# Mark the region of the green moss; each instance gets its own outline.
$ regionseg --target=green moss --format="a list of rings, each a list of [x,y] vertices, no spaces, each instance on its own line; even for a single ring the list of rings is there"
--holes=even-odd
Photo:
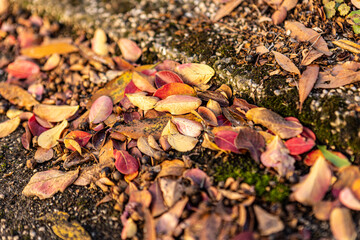
[[[248,155],[243,155],[234,157],[234,154],[232,159],[230,160],[222,162],[215,168],[215,172],[214,177],[215,181],[226,181],[227,178],[231,177],[235,179],[239,178],[250,185],[254,186],[257,197],[260,197],[267,201],[276,202],[281,202],[285,200],[290,194],[290,190],[288,186],[278,181],[276,176],[271,175],[267,173],[263,170],[259,168],[259,164],[255,163]]]
[[[0,165],[0,172],[5,172],[7,166],[6,162],[1,162]]]

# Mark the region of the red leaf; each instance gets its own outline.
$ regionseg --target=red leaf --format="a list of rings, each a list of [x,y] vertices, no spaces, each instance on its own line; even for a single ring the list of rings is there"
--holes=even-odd
[[[265,148],[265,140],[263,136],[261,134],[254,130],[247,127],[242,127],[244,128],[241,128],[235,140],[235,144],[238,149],[246,149],[249,151],[251,156],[255,161],[259,163],[260,162],[259,158],[260,158],[261,153],[260,149]]]
[[[40,71],[40,69],[38,65],[30,61],[26,60],[18,60],[8,65],[7,70],[8,73],[17,78],[27,78],[31,76],[31,75],[38,74]]]
[[[217,117],[217,121],[219,126],[231,126],[231,122],[226,118],[222,115],[221,115]]]
[[[141,90],[136,87],[133,81],[130,81],[125,88],[124,93],[124,97],[125,95],[125,94],[132,93],[141,92]]]
[[[157,88],[159,88],[166,84],[171,83],[175,83],[175,82],[179,83],[183,83],[182,79],[175,73],[171,71],[160,71],[156,73],[155,78],[155,84]]]
[[[290,153],[290,155],[297,155],[302,154],[309,151],[310,150],[315,146],[315,143],[313,139],[309,139],[302,137],[295,137],[285,141],[285,146],[289,149]]]
[[[238,149],[235,145],[235,138],[237,137],[238,133],[234,131],[228,130],[223,130],[215,133],[215,136],[214,141],[217,146],[223,150],[235,152],[233,153],[240,153]]]
[[[29,128],[31,132],[34,136],[38,136],[42,133],[48,130],[48,129],[40,125],[37,121],[35,115],[33,115],[29,120],[28,122]]]
[[[139,170],[139,165],[138,161],[127,152],[128,151],[118,150],[114,149],[115,165],[115,166],[120,173],[127,175],[137,172],[138,168]]]
[[[64,137],[66,138],[64,139],[70,139],[74,140],[82,147],[83,147],[87,144],[90,139],[92,135],[89,133],[82,131],[72,131]],[[69,149],[73,151],[77,151],[76,150],[72,145],[66,146],[66,143],[65,146]]]
[[[196,96],[196,93],[194,89],[188,85],[183,83],[173,82],[174,83],[169,83],[162,86],[161,88],[157,89],[153,96],[160,98],[160,99],[164,99],[169,96],[174,95],[185,95]]]

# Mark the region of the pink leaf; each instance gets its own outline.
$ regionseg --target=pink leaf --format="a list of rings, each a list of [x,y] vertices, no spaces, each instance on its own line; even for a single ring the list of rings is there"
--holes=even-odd
[[[48,130],[48,128],[46,128],[40,125],[37,121],[35,115],[33,115],[29,120],[28,122],[29,128],[31,132],[34,136],[38,136],[42,133]]]
[[[202,125],[199,123],[195,121],[184,118],[173,118],[172,121],[176,126],[180,133],[181,133],[184,135],[192,137],[198,137],[203,129]]]
[[[155,84],[157,88],[159,88],[166,84],[171,83],[177,82],[179,83],[183,83],[182,79],[175,73],[171,71],[160,71],[156,73],[155,78]]]
[[[289,149],[291,155],[297,155],[302,154],[311,150],[315,145],[315,143],[313,139],[307,139],[303,137],[295,137],[290,139],[285,142],[285,146]]]
[[[138,60],[142,53],[142,51],[137,45],[134,41],[127,39],[123,38],[118,41],[118,45],[120,49],[125,60],[132,61],[130,62],[135,62]]]
[[[101,122],[107,119],[112,112],[113,107],[113,103],[110,97],[104,95],[100,97],[92,104],[89,115],[89,121],[92,123],[96,124]]]
[[[40,71],[40,69],[38,65],[33,62],[26,60],[18,60],[8,65],[7,70],[8,73],[17,78],[23,79],[39,73]]]
[[[122,150],[118,150],[114,149],[115,165],[115,166],[119,172],[126,175],[134,173],[139,169],[139,164],[137,160],[126,151]]]
[[[228,130],[222,130],[217,132],[216,131],[214,141],[217,146],[223,150],[228,151],[230,151],[236,153],[240,153],[238,149],[235,145],[235,140],[238,134],[239,133],[234,131]]]
[[[355,196],[349,187],[345,187],[347,188],[342,189],[339,195],[339,199],[342,204],[348,208],[356,211],[360,211],[360,202]]]

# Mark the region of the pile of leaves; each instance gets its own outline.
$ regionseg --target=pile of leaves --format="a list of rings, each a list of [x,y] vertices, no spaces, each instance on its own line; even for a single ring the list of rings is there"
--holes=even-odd
[[[346,157],[340,153],[327,150],[325,146],[316,147],[316,135],[293,117],[283,117],[271,110],[250,104],[245,100],[235,96],[228,85],[212,86],[210,81],[216,72],[209,65],[197,63],[183,63],[167,60],[150,65],[137,65],[142,51],[134,41],[125,38],[110,44],[104,31],[99,28],[89,42],[83,35],[76,39],[49,39],[57,25],[46,21],[37,16],[32,16],[17,26],[9,20],[1,23],[1,48],[17,49],[19,54],[13,62],[3,57],[0,62],[2,68],[6,68],[8,79],[0,84],[0,95],[13,105],[5,114],[10,119],[0,123],[0,137],[8,136],[21,125],[26,130],[20,141],[25,149],[36,149],[34,158],[27,160],[27,167],[32,168],[56,158],[51,169],[35,173],[21,193],[28,197],[48,198],[72,185],[98,187],[108,195],[97,204],[113,201],[115,209],[121,212],[122,234],[123,239],[141,236],[145,239],[168,239],[180,237],[188,238],[216,239],[224,237],[236,239],[251,239],[280,232],[285,228],[284,222],[277,216],[269,213],[255,203],[255,188],[237,179],[228,179],[223,186],[217,186],[190,156],[195,148],[206,148],[216,151],[220,155],[249,153],[254,162],[275,171],[279,178],[288,179],[293,177],[296,160],[304,167],[310,166],[308,174],[292,187],[292,200],[312,207],[317,219],[330,221],[331,229],[336,239],[356,239],[356,233],[350,210],[360,211],[360,168],[352,165]],[[359,68],[353,61],[338,66],[331,71],[318,74],[319,66],[309,65],[299,80],[300,104],[306,98],[319,75],[318,85],[327,84],[334,88],[340,76]],[[310,41],[314,47],[308,55],[308,63],[322,55],[331,55],[325,42],[319,34],[297,22],[288,22],[284,25],[298,41]],[[89,235],[75,222],[69,223],[67,213],[58,213],[41,219],[56,222],[52,230],[62,238],[71,235],[79,239],[90,239]],[[300,71],[290,60],[279,52],[273,51],[276,61],[287,71],[300,75]],[[54,95],[50,96],[48,82],[63,83],[67,90],[55,85]],[[79,91],[87,79],[93,86],[88,96],[86,89]],[[32,26],[37,26],[39,32],[35,33]],[[115,53],[117,47],[121,52],[121,56]]]

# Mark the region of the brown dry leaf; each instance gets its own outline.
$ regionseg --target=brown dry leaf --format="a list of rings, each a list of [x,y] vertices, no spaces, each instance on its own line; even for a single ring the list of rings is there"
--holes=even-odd
[[[310,28],[306,28],[302,23],[294,21],[286,21],[285,24],[285,29],[291,31],[291,36],[293,37],[300,42],[309,41],[315,49],[324,54],[330,57],[332,54],[331,50],[330,52],[325,41],[316,31]]]
[[[41,199],[49,198],[59,191],[63,192],[63,191],[77,179],[79,173],[79,169],[74,171],[64,172],[57,170],[51,170],[39,172],[32,176],[28,184],[27,184],[22,192],[22,194],[28,197],[33,196],[37,196]]]
[[[315,86],[315,88],[337,88],[342,86],[360,81],[360,72],[357,71],[360,69],[360,63],[352,61],[349,61],[342,64],[335,65],[334,67],[330,69],[326,69],[324,72],[320,72],[318,80]]]
[[[285,70],[292,73],[296,73],[296,74],[300,75],[300,71],[299,70],[295,65],[289,58],[282,54],[278,52],[274,51],[271,52],[274,54],[277,63]]]
[[[143,137],[139,137],[141,138],[138,138],[137,142],[137,146],[140,151],[145,154],[151,157],[154,157],[154,153],[157,151],[150,147],[150,146],[147,140],[147,138]]]
[[[54,105],[39,104],[34,107],[33,113],[40,117],[40,118],[50,122],[60,122],[72,116],[78,111],[79,107],[78,105],[76,106],[60,105],[62,106]]]
[[[19,117],[15,117],[15,118],[8,120],[4,122],[0,123],[0,138],[6,137],[7,136],[16,130],[20,123],[20,119]]]
[[[263,136],[261,134],[254,130],[250,128],[246,127],[241,127],[237,136],[235,140],[235,146],[239,149],[247,149],[250,153],[251,157],[258,163],[259,163],[259,159],[261,154],[261,150],[266,147],[265,146],[265,140]]]
[[[21,107],[24,107],[29,110],[35,105],[39,104],[39,102],[37,101],[32,97],[30,93],[18,86],[2,82],[1,81],[0,86],[0,95],[11,103],[15,105],[17,105]]]
[[[216,14],[212,19],[215,22],[219,21],[221,19],[231,13],[242,1],[243,0],[231,0],[226,4],[221,7]]]
[[[63,120],[62,123],[61,123],[53,128],[46,131],[40,134],[40,135],[38,138],[38,144],[40,147],[48,149],[53,147],[58,144],[58,140],[59,140],[61,135],[63,131],[68,125],[68,124],[67,120]]]
[[[319,58],[324,54],[320,52],[315,49],[312,49],[309,51],[304,52],[302,62],[301,60],[301,65],[305,66],[309,65],[314,61]]]
[[[277,135],[279,135],[282,139],[286,139],[294,137],[302,133],[303,129],[302,125],[300,123],[292,121],[288,121],[283,118],[279,115],[265,108],[252,108],[246,113],[246,117],[250,120],[254,121],[256,124],[260,124],[266,127],[271,131]]]
[[[274,24],[276,25],[280,24],[286,19],[287,15],[287,9],[285,7],[281,6],[280,5],[279,9],[276,10],[273,14],[271,18],[272,18]]]
[[[68,220],[70,216],[67,213],[63,212],[55,212],[53,213],[49,213],[47,214],[43,217],[39,218],[39,220],[44,220],[49,221],[54,223],[55,224],[51,227],[53,231],[59,238],[69,240],[91,240],[90,236],[80,224],[76,221],[69,222]]]
[[[348,40],[342,39],[343,40],[333,41],[332,43],[344,49],[353,53],[358,54],[360,53],[360,45],[357,44],[353,42]],[[359,4],[360,6],[360,2],[359,0]]]
[[[185,170],[185,166],[184,162],[180,160],[175,159],[173,160],[167,160],[161,163],[161,170],[157,176],[157,178],[168,176],[178,176],[176,177],[182,176],[182,175]]]
[[[302,109],[302,107],[305,100],[311,91],[317,79],[319,71],[319,66],[317,65],[308,65],[306,69],[301,76],[299,80],[299,94],[300,108],[300,112]]]
[[[137,139],[143,136],[144,137],[149,137],[147,136],[152,135],[156,138],[154,139],[159,139],[164,128],[170,119],[170,116],[164,115],[159,117],[150,119],[135,120],[125,125],[119,125],[115,127],[114,131],[121,133],[128,137],[135,139]]]
[[[159,185],[162,192],[165,204],[169,207],[172,207],[177,201],[181,199],[183,191],[183,188],[179,181],[180,180],[175,180],[169,177],[164,177],[159,179]]]
[[[313,205],[313,211],[315,216],[318,220],[325,221],[329,220],[331,212],[333,209],[335,204],[333,202],[329,201],[320,201]]]
[[[354,240],[358,237],[357,236],[355,225],[352,218],[351,213],[349,209],[339,207],[334,209],[331,213],[330,218],[330,225],[332,233],[336,240]]]
[[[39,59],[54,54],[64,54],[78,51],[77,47],[71,44],[64,42],[55,42],[57,43],[52,43],[44,45],[25,48],[21,50],[21,54],[31,58]]]
[[[196,145],[198,141],[196,138],[191,137],[176,133],[177,134],[168,135],[168,137],[167,139],[169,144],[176,150],[180,152],[184,152],[191,151]]]
[[[155,180],[153,184],[149,187],[149,192],[151,193],[152,199],[151,206],[150,206],[152,214],[155,217],[159,216],[167,210],[167,208],[164,203],[164,201],[161,190],[159,186],[159,184],[158,180]]]
[[[282,231],[284,229],[284,225],[283,223],[278,216],[273,215],[267,212],[260,207],[256,205],[254,205],[254,209],[257,221],[258,221],[259,227],[258,225],[261,235],[266,236]]]
[[[338,172],[338,178],[336,182],[334,183],[333,188],[335,191],[339,191],[344,188],[347,187],[351,187],[353,183],[356,179],[360,179],[360,170],[358,166],[350,165],[352,166],[341,167]]]
[[[298,1],[299,0],[284,0],[281,5],[282,7],[286,8],[287,11],[289,11],[295,7],[297,5]]]
[[[34,158],[35,159],[37,163],[42,163],[48,161],[52,159],[54,155],[54,152],[52,148],[48,149],[46,149],[39,147],[35,153]]]

